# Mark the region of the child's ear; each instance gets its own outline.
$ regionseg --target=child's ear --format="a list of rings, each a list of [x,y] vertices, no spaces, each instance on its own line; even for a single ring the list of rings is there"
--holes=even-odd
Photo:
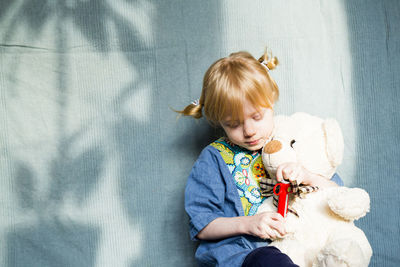
[[[329,161],[333,167],[337,167],[341,163],[343,158],[344,142],[342,132],[338,122],[334,119],[326,119],[323,123],[323,128],[326,140],[326,151]]]

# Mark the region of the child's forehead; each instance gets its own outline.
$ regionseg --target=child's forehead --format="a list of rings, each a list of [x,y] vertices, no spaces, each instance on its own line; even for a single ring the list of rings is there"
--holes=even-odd
[[[223,121],[243,121],[245,118],[250,117],[263,112],[262,111],[267,108],[259,105],[254,105],[249,102],[247,103],[243,103],[242,107],[231,110],[227,110],[223,117]]]

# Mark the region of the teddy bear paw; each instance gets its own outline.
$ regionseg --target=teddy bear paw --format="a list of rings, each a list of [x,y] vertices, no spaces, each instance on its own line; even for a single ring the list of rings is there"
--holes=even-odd
[[[319,254],[313,263],[313,267],[367,267],[369,262],[369,261],[365,259],[365,256],[361,248],[358,243],[350,240],[346,240],[338,240],[332,243],[327,245]]]
[[[365,190],[358,188],[337,187],[333,189],[328,199],[328,205],[332,211],[346,220],[353,221],[365,216],[366,213],[369,212],[370,206],[370,201],[369,194]]]

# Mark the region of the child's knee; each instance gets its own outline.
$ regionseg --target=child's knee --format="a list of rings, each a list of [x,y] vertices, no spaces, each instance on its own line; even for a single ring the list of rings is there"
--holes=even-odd
[[[299,265],[294,264],[290,258],[285,254],[275,247],[271,246],[261,247],[256,249],[249,253],[244,262],[242,267],[267,267],[271,266],[278,267],[294,267]]]

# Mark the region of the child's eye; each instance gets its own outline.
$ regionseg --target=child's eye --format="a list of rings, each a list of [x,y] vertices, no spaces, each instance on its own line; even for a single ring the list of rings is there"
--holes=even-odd
[[[258,113],[254,115],[253,118],[254,120],[258,120],[262,119],[262,117],[260,113]]]
[[[234,121],[230,122],[226,122],[225,125],[226,127],[233,128],[237,128],[239,125],[239,123]]]

